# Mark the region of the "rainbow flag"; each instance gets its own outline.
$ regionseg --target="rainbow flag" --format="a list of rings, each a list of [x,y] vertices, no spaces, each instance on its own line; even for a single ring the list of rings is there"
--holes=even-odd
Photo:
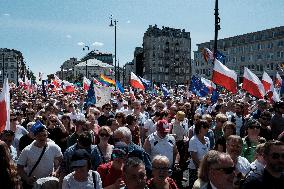
[[[110,85],[114,85],[115,87],[116,83],[114,80],[113,80],[109,78],[102,74],[101,73],[100,78],[101,81]]]

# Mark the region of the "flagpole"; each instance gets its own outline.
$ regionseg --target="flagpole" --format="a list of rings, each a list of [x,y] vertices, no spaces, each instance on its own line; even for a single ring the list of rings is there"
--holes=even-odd
[[[218,5],[218,0],[215,0],[215,14],[214,12],[215,18],[215,31],[214,46],[214,62],[217,56],[217,44],[218,34],[218,30],[222,29],[220,27],[220,21]]]
[[[2,66],[2,85],[4,88],[4,76],[5,78],[4,73],[4,58],[5,54],[3,52],[2,54],[2,61],[3,59]]]

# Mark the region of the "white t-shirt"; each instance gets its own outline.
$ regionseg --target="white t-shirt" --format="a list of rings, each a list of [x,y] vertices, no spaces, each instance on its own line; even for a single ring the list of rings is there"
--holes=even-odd
[[[146,136],[148,136],[156,131],[156,125],[152,119],[149,119],[145,121],[144,124],[144,128],[147,129]]]
[[[183,122],[179,122],[179,124],[174,118],[171,122],[173,126],[172,127],[172,134],[175,134],[175,137],[177,141],[182,140],[183,140],[184,136],[188,136],[189,127],[188,124],[188,120],[186,117]]]
[[[53,142],[47,142],[47,146],[43,155],[39,163],[35,169],[32,174],[32,176],[34,176],[37,178],[41,178],[49,176],[53,171],[54,165],[54,158],[56,158],[62,156],[62,153],[60,147]],[[26,168],[27,174],[28,174],[37,161],[39,157],[42,152],[43,148],[39,148],[34,145],[35,141],[32,142],[32,143],[24,148],[19,157],[17,164],[24,166],[27,166],[27,170]]]
[[[244,176],[245,175],[250,171],[251,166],[248,160],[245,158],[241,156],[238,157],[238,163],[237,161],[236,167],[237,171],[241,172]]]
[[[64,177],[62,187],[62,189],[94,189],[94,188],[98,189],[102,189],[102,182],[100,176],[98,172],[94,171],[95,175],[95,180],[96,178],[95,184],[96,182],[96,186],[95,188],[92,174],[92,170],[89,170],[88,175],[88,179],[86,181],[82,182],[76,181],[74,178],[74,173],[76,172],[73,172]]]
[[[201,143],[199,139],[198,139],[196,135],[195,135],[190,139],[189,143],[189,147],[188,150],[191,154],[191,152],[195,152],[197,153],[197,157],[200,161],[206,153],[210,150],[210,142],[208,137],[204,137],[206,143],[205,144]],[[191,158],[189,164],[188,168],[192,169],[196,169],[196,167],[192,159]]]

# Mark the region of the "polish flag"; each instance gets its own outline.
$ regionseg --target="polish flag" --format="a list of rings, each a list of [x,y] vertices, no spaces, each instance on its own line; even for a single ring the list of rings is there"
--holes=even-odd
[[[258,77],[253,73],[246,67],[244,69],[243,83],[242,88],[252,95],[260,99],[264,98],[265,92],[263,85]]]
[[[262,81],[261,81],[263,85],[265,92],[272,91],[273,91],[273,81],[269,75],[264,71],[262,78]]]
[[[91,82],[88,78],[84,77],[83,78],[83,87],[84,91],[88,91],[88,90],[90,86]]]
[[[64,80],[63,83],[64,83],[63,88],[64,92],[69,93],[73,93],[75,91],[75,87],[74,87],[73,83],[71,83],[67,81]]]
[[[132,72],[131,71],[131,76],[130,83],[133,88],[135,88],[145,90],[145,88],[143,84],[139,78]]]
[[[212,80],[214,83],[222,86],[232,93],[236,93],[237,91],[237,75],[235,71],[228,68],[219,61],[216,59],[215,58],[214,64]]]
[[[62,81],[58,78],[59,77],[54,74],[54,80],[53,78],[52,83],[56,88],[60,88]]]
[[[102,83],[97,80],[98,79],[93,78],[94,84],[98,86],[103,86]]]
[[[20,77],[18,80],[19,86],[24,86],[24,83],[22,79]]]
[[[6,129],[7,130],[11,129],[10,128],[10,100],[9,87],[8,80],[7,78],[4,82],[3,88],[1,93],[0,94],[0,132],[1,132]]]
[[[275,86],[275,87],[280,88],[281,88],[282,84],[282,79],[278,72],[276,73]]]

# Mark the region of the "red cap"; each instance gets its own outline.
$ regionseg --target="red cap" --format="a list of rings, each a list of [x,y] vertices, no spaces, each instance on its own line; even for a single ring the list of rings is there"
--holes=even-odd
[[[167,120],[162,119],[164,120],[159,120],[157,123],[156,130],[158,131],[167,133],[170,132],[169,122],[168,124]]]

